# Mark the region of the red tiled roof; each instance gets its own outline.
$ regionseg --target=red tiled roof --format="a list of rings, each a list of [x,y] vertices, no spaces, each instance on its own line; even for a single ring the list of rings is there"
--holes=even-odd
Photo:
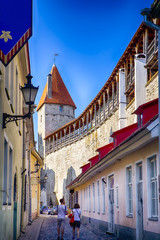
[[[52,98],[48,98],[47,90],[48,88],[48,82],[47,82],[42,95],[39,103],[37,108],[37,112],[43,105],[44,104],[60,104],[72,106],[75,108],[76,108],[76,106],[71,97],[64,83],[56,66],[54,64],[51,71],[52,79]]]
[[[114,138],[114,147],[118,146],[121,142],[122,142],[129,136],[138,129],[138,127],[137,123],[130,125],[126,127],[114,132],[114,133],[110,136]]]
[[[91,165],[92,166],[96,164],[99,160],[99,154],[89,159],[88,161],[90,161]]]
[[[158,118],[158,114],[157,114],[144,125],[139,128],[132,133],[121,142],[120,142],[118,146],[114,146],[114,148],[109,151],[106,155],[107,155],[114,151],[120,146],[124,144],[124,143],[128,141],[144,129],[156,119]],[[78,180],[79,182],[82,176],[83,178],[83,176],[87,171],[93,167],[95,166],[92,166],[90,167],[85,171],[83,172],[79,175],[71,182],[70,183],[67,187],[67,188],[70,187],[76,183],[78,183]],[[102,158],[98,161],[100,161],[104,158]],[[97,161],[96,165],[98,163]]]
[[[100,159],[102,158],[109,152],[113,149],[114,145],[114,143],[112,142],[102,147],[97,149],[96,151],[98,151],[100,156],[99,155]]]
[[[88,163],[84,165],[79,168],[82,168],[82,173],[85,173],[90,167],[90,163]]]
[[[143,120],[142,124],[145,124],[146,123],[157,114],[158,114],[158,99],[158,98],[151,101],[139,106],[134,112],[134,114],[140,115],[141,113],[143,116]]]

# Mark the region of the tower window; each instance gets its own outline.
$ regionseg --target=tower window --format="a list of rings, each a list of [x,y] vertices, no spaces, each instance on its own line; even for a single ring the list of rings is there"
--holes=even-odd
[[[60,111],[63,111],[63,106],[60,106]]]

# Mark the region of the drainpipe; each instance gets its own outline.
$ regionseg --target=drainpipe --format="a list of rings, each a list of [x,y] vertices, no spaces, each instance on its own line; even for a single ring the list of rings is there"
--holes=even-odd
[[[28,173],[29,177],[28,175],[29,179],[29,224],[33,223],[32,222],[32,204],[31,189],[31,152],[30,143],[29,146],[29,166]]]
[[[23,138],[22,153],[22,171],[21,175],[22,179],[22,189],[21,204],[21,232],[25,233],[23,232],[25,232],[24,229],[24,195],[25,179],[25,169],[26,171],[25,166],[25,120],[23,120]]]
[[[142,10],[141,13],[144,17],[144,24],[149,27],[157,31],[158,31],[158,87],[159,85],[158,90],[158,95],[159,93],[158,100],[158,108],[159,116],[158,114],[159,126],[159,153],[160,151],[160,26],[157,25],[149,21],[149,17],[152,18],[152,17],[151,13],[152,9],[146,8]],[[159,155],[159,180],[160,178],[160,153]],[[160,185],[159,187],[159,197],[160,195]],[[157,17],[158,19],[158,16]]]

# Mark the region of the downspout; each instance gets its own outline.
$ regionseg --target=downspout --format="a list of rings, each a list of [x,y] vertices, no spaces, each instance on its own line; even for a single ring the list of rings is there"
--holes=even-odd
[[[29,146],[29,172],[28,170],[29,177],[29,224],[33,223],[32,222],[32,204],[31,189],[31,152],[30,143]]]
[[[144,17],[144,24],[149,27],[157,31],[158,31],[158,109],[159,115],[158,113],[159,127],[159,153],[160,151],[160,26],[157,25],[149,21],[149,17],[152,18],[151,13],[152,9],[146,8],[142,10],[141,13]],[[159,155],[159,185],[160,183],[160,153]],[[160,185],[159,187],[159,198],[160,196]]]
[[[22,171],[21,175],[22,179],[22,189],[21,204],[21,232],[25,233],[23,232],[25,232],[24,229],[24,196],[25,192],[24,194],[25,180],[25,169],[26,171],[25,166],[25,120],[23,120],[23,138],[22,153]]]

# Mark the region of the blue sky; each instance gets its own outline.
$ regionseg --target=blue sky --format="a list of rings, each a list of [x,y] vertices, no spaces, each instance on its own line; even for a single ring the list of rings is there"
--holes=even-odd
[[[140,13],[141,9],[148,7],[150,8],[154,0],[116,0],[112,1],[104,0],[95,1],[85,0],[33,0],[33,35],[29,41],[30,58],[31,66],[31,73],[33,76],[33,83],[35,86],[39,85],[39,89],[36,100],[37,106],[46,83],[48,75],[54,63],[54,53],[60,54],[56,58],[56,65],[67,88],[71,96],[77,107],[76,112],[76,118],[80,115],[101,89],[112,72],[116,64],[126,48],[143,19]],[[35,140],[37,141],[37,113],[34,113]]]

